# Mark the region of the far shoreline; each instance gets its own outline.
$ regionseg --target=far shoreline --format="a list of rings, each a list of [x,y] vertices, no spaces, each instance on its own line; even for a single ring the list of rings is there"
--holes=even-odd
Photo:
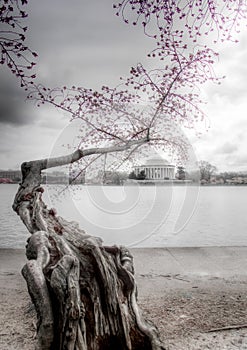
[[[114,184],[110,184],[92,183],[78,184],[56,183],[44,183],[40,185],[47,186],[58,186],[56,185],[63,186],[96,186],[94,187],[100,186],[113,187],[132,186],[130,187],[139,186],[170,186],[187,186],[208,187],[238,187],[247,186],[247,183],[235,183],[237,184],[231,183],[227,184],[227,183],[222,184],[208,183],[194,183],[186,182],[188,183],[171,181],[170,182],[160,183],[156,182],[144,183],[137,182],[139,183],[134,183]],[[0,183],[0,185],[20,185],[20,183]]]

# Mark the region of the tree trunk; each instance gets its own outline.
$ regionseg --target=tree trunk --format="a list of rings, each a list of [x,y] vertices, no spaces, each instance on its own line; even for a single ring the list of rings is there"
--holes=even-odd
[[[129,350],[146,349],[159,350],[164,349],[159,340],[157,330],[153,325],[142,318],[141,313],[137,305],[137,290],[133,267],[133,258],[127,248],[117,246],[107,247],[103,246],[101,239],[89,235],[79,228],[75,222],[68,222],[57,215],[55,209],[48,209],[42,200],[42,194],[45,190],[40,186],[41,180],[41,171],[47,167],[47,160],[41,160],[22,164],[23,179],[15,198],[13,208],[19,215],[31,234],[26,249],[28,261],[21,271],[27,283],[28,290],[36,309],[37,315],[37,337],[36,350]]]

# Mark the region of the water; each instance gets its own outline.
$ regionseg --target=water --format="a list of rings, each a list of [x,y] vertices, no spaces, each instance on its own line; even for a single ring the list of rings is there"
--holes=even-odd
[[[128,186],[124,187],[104,186],[78,186],[67,192],[61,194],[62,186],[46,186],[46,197],[49,207],[56,207],[60,215],[69,220],[79,221],[81,227],[91,234],[102,237],[106,244],[123,244],[128,246],[157,247],[163,246],[186,247],[211,246],[247,246],[247,217],[246,213],[247,195],[247,186],[236,187],[232,186],[225,187],[167,186]],[[0,248],[24,248],[29,234],[18,216],[13,212],[11,206],[18,185],[0,185],[0,220],[1,224],[0,237]]]
[[[0,184],[0,248],[24,248],[26,240],[30,234],[22,223],[20,219],[12,209],[12,205],[14,197],[18,187],[18,185],[14,185]]]

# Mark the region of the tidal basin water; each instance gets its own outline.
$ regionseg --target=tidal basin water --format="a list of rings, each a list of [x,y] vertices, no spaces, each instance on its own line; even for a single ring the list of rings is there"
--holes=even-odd
[[[71,186],[69,190],[64,193],[63,186],[51,186],[46,186],[45,199],[49,207],[56,207],[58,214],[69,220],[77,221],[84,230],[90,234],[102,237],[104,244],[123,244],[127,246],[144,247],[189,247],[212,246],[247,246],[247,186],[222,186],[218,187],[178,186],[173,185],[169,186]],[[12,210],[11,206],[18,186],[0,184],[0,248],[24,248],[29,234],[20,219]]]

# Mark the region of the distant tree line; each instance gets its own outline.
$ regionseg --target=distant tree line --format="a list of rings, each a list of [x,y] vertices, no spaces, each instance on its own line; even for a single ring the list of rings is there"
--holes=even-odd
[[[124,181],[128,178],[128,174],[127,172],[113,171],[105,171],[103,177],[103,183],[105,184],[122,185]]]
[[[188,179],[193,181],[198,180],[199,180],[203,183],[208,183],[214,180],[218,181],[222,180],[222,183],[226,183],[231,180],[235,178],[247,178],[247,171],[245,172],[232,171],[218,172],[216,166],[206,161],[203,160],[198,162],[198,170],[196,171],[187,172],[183,167],[178,167],[177,178],[182,180],[183,179]]]
[[[145,171],[143,170],[141,170],[139,174],[138,172],[137,176],[134,171],[131,172],[128,177],[129,179],[140,180],[145,180],[146,176]]]

